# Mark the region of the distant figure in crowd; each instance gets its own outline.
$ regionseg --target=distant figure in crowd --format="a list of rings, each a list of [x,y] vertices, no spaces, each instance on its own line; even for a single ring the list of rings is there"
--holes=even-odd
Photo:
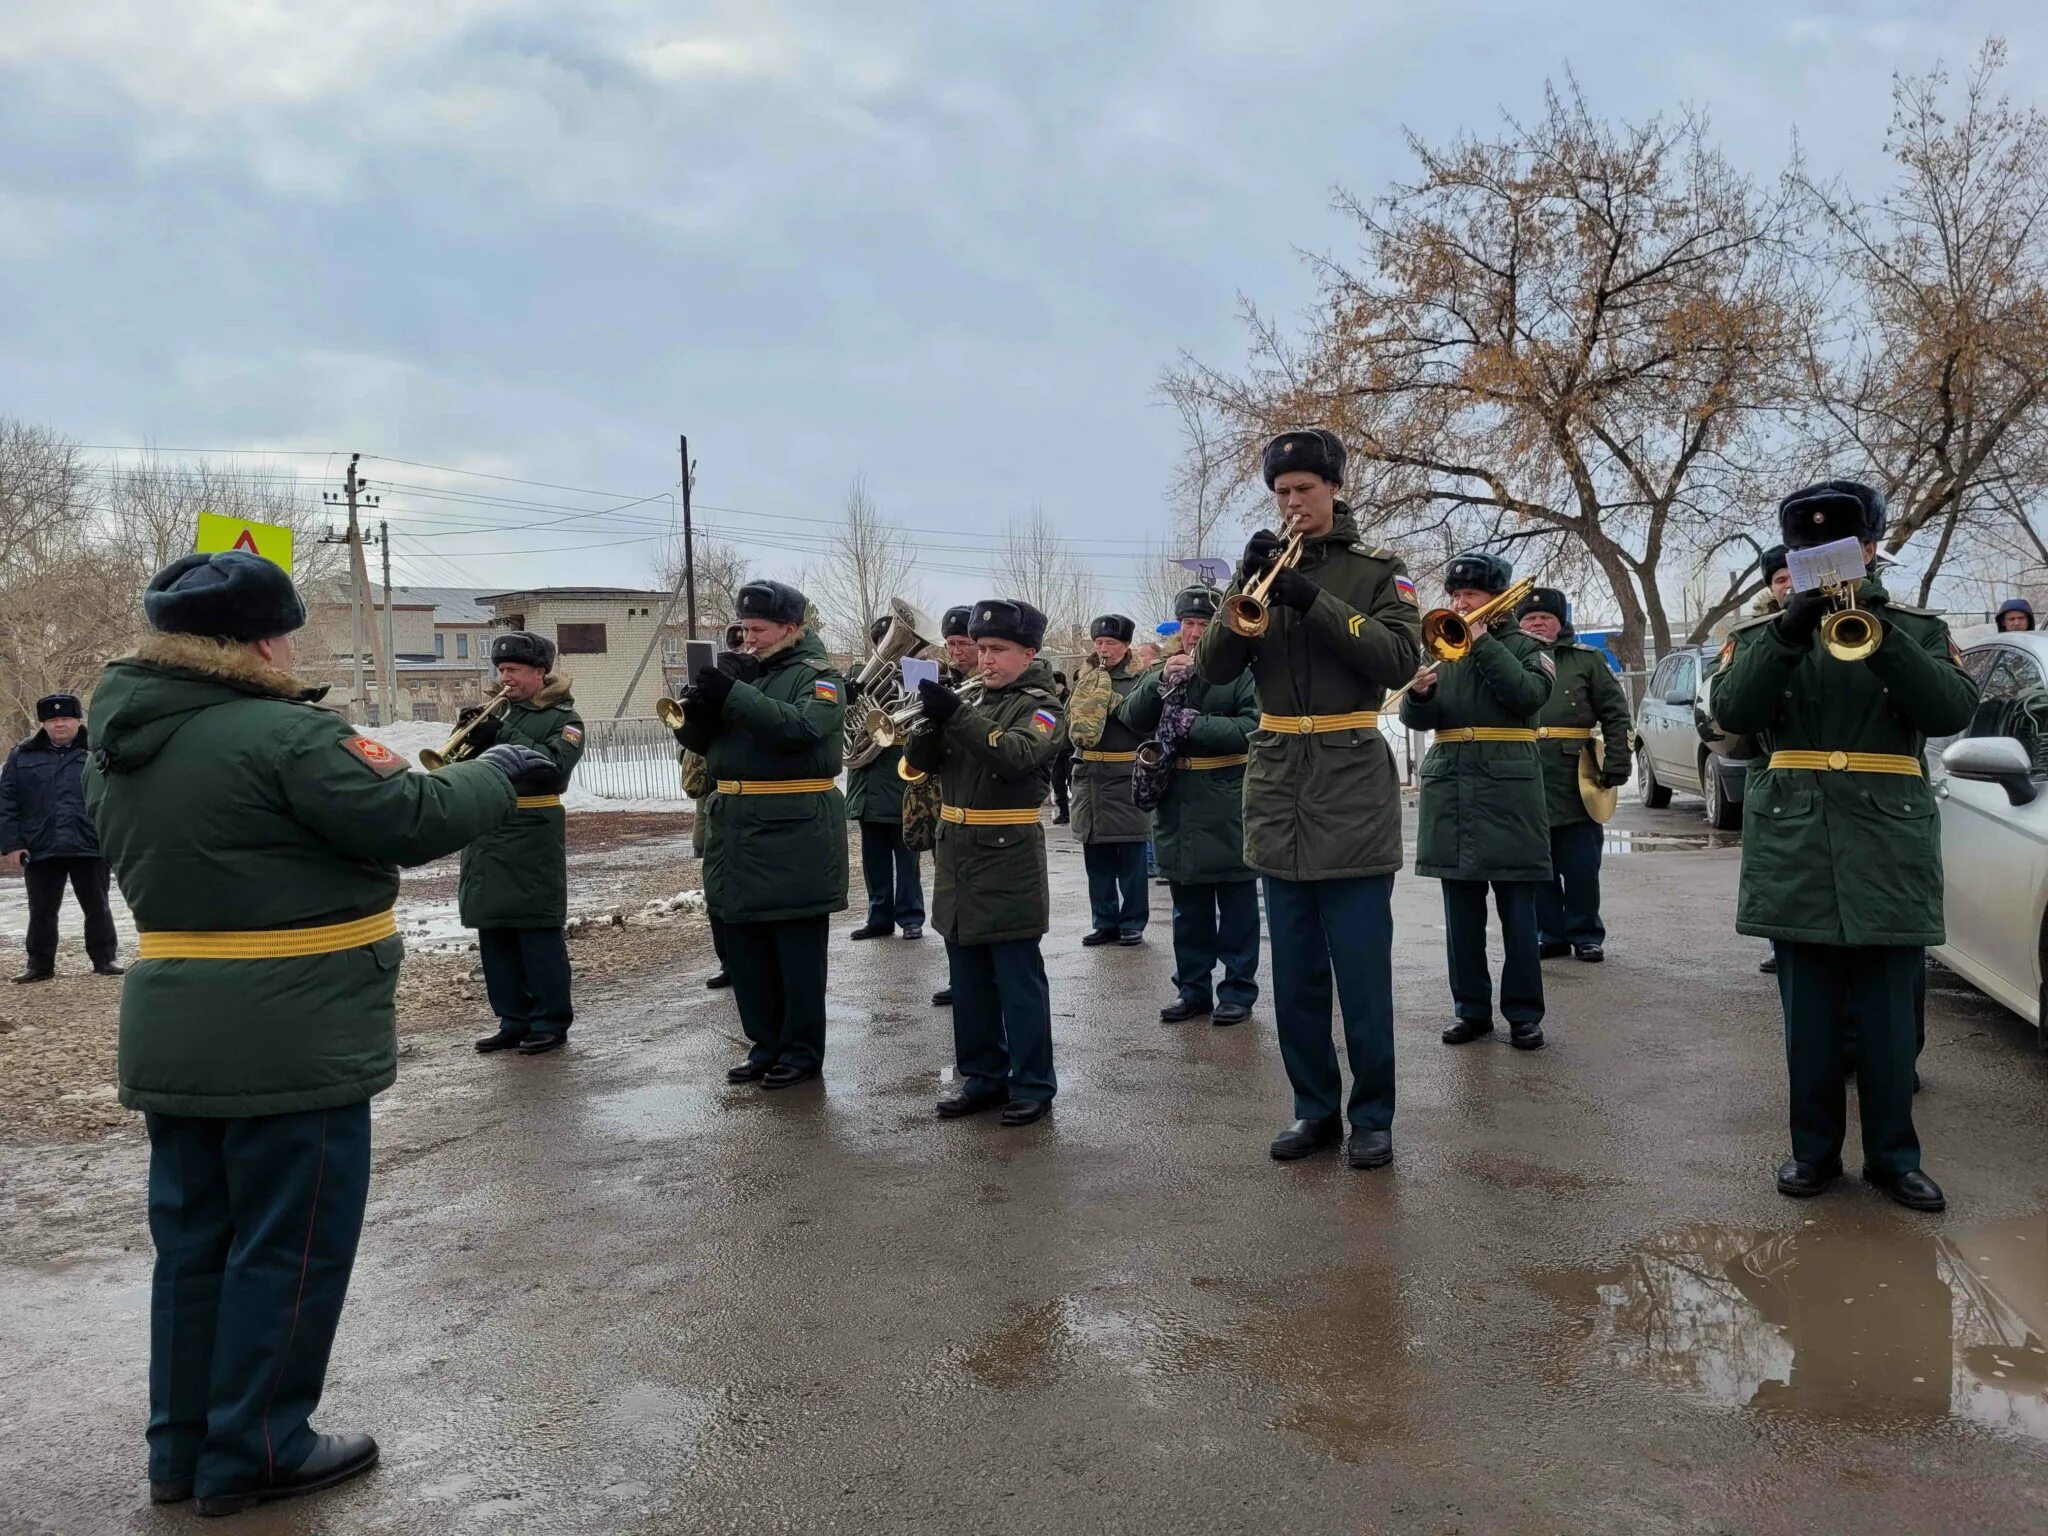
[[[59,913],[67,880],[75,892],[84,915],[86,949],[96,975],[119,976],[124,972],[116,962],[117,940],[109,905],[109,870],[85,802],[82,778],[88,755],[80,699],[71,693],[54,693],[37,701],[38,732],[13,750],[0,773],[0,854],[23,873],[28,900],[27,967],[14,981],[34,984],[54,977]]]
[[[850,935],[855,941],[890,936],[900,928],[904,940],[922,938],[925,910],[919,855],[904,842],[902,822],[905,784],[899,770],[903,755],[901,746],[890,746],[863,765],[849,770],[846,794],[847,815],[859,823],[862,868],[868,903],[866,921]],[[871,643],[880,644],[892,622],[885,614],[871,624]]]
[[[197,1501],[201,1515],[224,1515],[334,1485],[376,1465],[379,1447],[368,1434],[323,1434],[312,1429],[359,1241],[371,1171],[371,1100],[396,1078],[395,998],[404,948],[393,917],[400,868],[442,857],[513,816],[516,794],[556,774],[549,758],[510,741],[429,775],[316,704],[324,692],[293,677],[291,634],[305,624],[303,601],[282,569],[250,553],[186,555],[151,579],[143,603],[153,634],[103,672],[93,697],[86,799],[139,932],[139,957],[123,984],[117,1069],[120,1103],[145,1113],[149,1142],[148,1221],[156,1252],[150,1331],[148,1473],[152,1503]]]
[[[2013,598],[2005,601],[1998,610],[1997,627],[2000,632],[2031,632],[2035,627],[2035,616],[2030,604],[2025,599]]]

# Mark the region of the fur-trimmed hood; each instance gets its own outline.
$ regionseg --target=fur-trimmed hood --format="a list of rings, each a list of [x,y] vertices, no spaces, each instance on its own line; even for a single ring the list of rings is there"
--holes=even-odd
[[[248,646],[195,635],[154,633],[141,640],[134,655],[109,664],[95,689],[89,714],[94,760],[105,772],[132,772],[152,761],[172,737],[206,709],[243,699],[258,698],[311,706],[328,691],[263,662]]]
[[[551,672],[545,675],[543,688],[530,700],[517,701],[521,707],[537,710],[547,709],[560,705],[573,705],[571,694],[574,679],[566,674]]]

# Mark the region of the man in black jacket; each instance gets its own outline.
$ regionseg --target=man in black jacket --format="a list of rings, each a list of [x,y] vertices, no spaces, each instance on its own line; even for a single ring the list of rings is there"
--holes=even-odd
[[[16,983],[40,982],[54,977],[59,912],[67,879],[84,911],[86,948],[96,974],[119,977],[124,971],[116,962],[117,939],[109,905],[110,875],[83,795],[82,774],[88,756],[81,701],[69,692],[44,696],[35,706],[41,729],[11,752],[0,774],[0,855],[23,872],[30,911],[26,944],[28,964]]]

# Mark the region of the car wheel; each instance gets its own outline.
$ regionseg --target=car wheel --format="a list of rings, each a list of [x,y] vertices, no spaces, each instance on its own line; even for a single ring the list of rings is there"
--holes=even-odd
[[[1672,793],[1670,788],[1659,783],[1648,757],[1640,759],[1640,792],[1642,805],[1650,809],[1663,809],[1669,805]]]
[[[1709,753],[1702,756],[1701,777],[1706,819],[1712,828],[1719,831],[1737,831],[1741,825],[1741,805],[1727,796],[1725,777],[1718,766],[1715,756]]]

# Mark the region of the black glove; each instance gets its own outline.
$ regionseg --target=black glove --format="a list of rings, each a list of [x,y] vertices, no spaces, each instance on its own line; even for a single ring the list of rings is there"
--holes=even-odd
[[[1276,604],[1304,613],[1311,606],[1319,589],[1316,584],[1297,570],[1290,568],[1279,572],[1269,593],[1270,600]]]
[[[498,743],[484,750],[475,760],[491,765],[503,774],[515,789],[550,790],[559,782],[560,772],[552,759],[532,747],[515,743]]]
[[[846,678],[844,691],[845,699],[844,708],[849,719],[863,698],[863,688],[858,678]]]
[[[1790,646],[1802,649],[1809,646],[1830,606],[1826,593],[1815,590],[1795,593],[1788,601],[1776,621],[1779,638]]]
[[[465,739],[473,748],[480,749],[489,747],[499,741],[502,716],[494,715],[475,724]],[[458,727],[470,726],[482,713],[482,706],[469,706],[459,712],[456,721]]]
[[[927,679],[920,681],[918,690],[922,713],[935,724],[942,726],[961,708],[961,700],[958,694],[936,682]]]
[[[714,715],[720,710],[734,686],[733,678],[716,667],[703,667],[695,674],[694,683],[695,696],[703,700]]]
[[[1284,546],[1284,541],[1274,531],[1261,529],[1252,536],[1245,547],[1238,574],[1240,584],[1248,583],[1264,572]]]

